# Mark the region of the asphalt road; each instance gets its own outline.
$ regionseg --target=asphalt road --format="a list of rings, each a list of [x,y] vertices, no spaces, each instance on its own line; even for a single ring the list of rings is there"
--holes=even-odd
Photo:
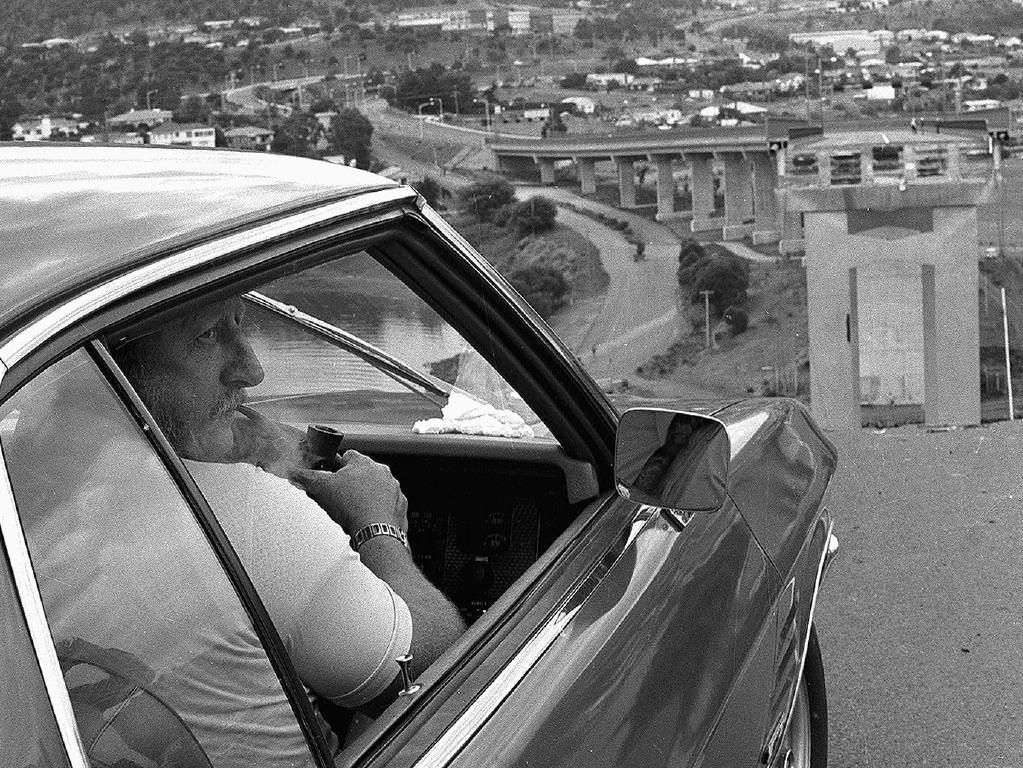
[[[818,626],[825,660],[831,720],[831,767],[838,768],[869,766],[1003,768],[1023,766],[1023,525],[1023,424],[1002,422],[988,427],[933,434],[916,427],[830,435],[840,450],[840,467],[834,483],[831,507],[836,512],[841,551],[825,586],[818,612]]]

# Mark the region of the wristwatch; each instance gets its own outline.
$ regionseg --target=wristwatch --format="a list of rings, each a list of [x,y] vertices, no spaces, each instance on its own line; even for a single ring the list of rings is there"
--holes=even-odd
[[[383,535],[392,537],[398,540],[404,545],[406,549],[409,549],[408,537],[406,531],[394,525],[387,523],[373,523],[358,530],[351,538],[351,545],[354,550],[358,551],[360,547],[372,538]]]

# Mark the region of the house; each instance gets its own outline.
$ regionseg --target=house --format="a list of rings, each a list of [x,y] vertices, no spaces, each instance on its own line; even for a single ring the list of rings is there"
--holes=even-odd
[[[28,119],[14,123],[11,128],[13,139],[17,141],[43,141],[58,138],[68,139],[79,134],[80,124],[74,121],[62,118],[51,118],[49,115]]]
[[[596,109],[596,102],[591,98],[583,96],[574,96],[562,99],[560,104],[569,104],[574,105],[574,110],[577,114],[586,115],[591,115],[595,113]]]
[[[244,126],[226,130],[224,135],[228,146],[232,148],[259,151],[269,151],[273,140],[274,132],[270,129],[253,126]]]
[[[962,108],[967,112],[972,112],[992,109],[996,109],[1002,106],[1001,102],[997,99],[971,99],[962,101]]]
[[[110,117],[107,121],[108,127],[121,130],[126,129],[137,129],[140,125],[150,130],[170,120],[172,116],[172,112],[168,110],[153,109],[139,110],[133,109],[128,112]]]
[[[156,145],[166,145],[200,147],[216,147],[215,129],[211,126],[200,124],[179,124],[169,120],[151,131],[149,137],[150,143]]]
[[[595,90],[600,89],[607,90],[611,87],[628,87],[632,82],[635,77],[631,73],[593,73],[587,74],[585,83],[587,87]]]

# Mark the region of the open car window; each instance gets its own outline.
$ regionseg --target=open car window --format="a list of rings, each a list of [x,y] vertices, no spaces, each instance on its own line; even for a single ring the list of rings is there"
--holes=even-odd
[[[252,404],[279,419],[294,423],[332,422],[341,414],[348,427],[391,425],[411,431],[420,422],[420,431],[447,431],[504,436],[550,438],[549,430],[510,385],[449,323],[365,251],[273,280],[247,294],[249,334],[267,377],[251,392]]]

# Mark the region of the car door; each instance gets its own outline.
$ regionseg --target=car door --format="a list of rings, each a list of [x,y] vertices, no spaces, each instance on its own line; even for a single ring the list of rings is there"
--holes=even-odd
[[[120,396],[109,367],[105,375],[101,349],[91,354],[80,348],[38,373],[0,406],[0,447],[55,651],[86,757],[95,765],[187,764],[196,766],[319,765],[313,751],[322,753],[323,732],[310,719],[304,690],[295,687],[279,657],[268,653],[262,636],[267,626],[252,593],[238,579],[240,571],[224,571],[222,541],[210,536],[209,518],[199,517],[150,440],[152,430]],[[23,670],[28,685],[33,670]]]

